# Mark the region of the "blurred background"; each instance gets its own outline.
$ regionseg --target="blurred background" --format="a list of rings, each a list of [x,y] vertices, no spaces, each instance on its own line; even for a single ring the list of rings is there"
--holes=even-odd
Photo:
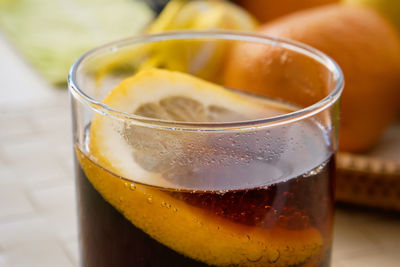
[[[398,266],[400,261],[398,246],[400,239],[400,130],[399,114],[400,106],[400,0],[237,0],[233,1],[203,0],[190,1],[176,0],[111,0],[0,0],[0,262],[0,266],[78,266],[78,250],[69,101],[66,81],[69,67],[83,53],[105,43],[139,34],[185,29],[204,30],[224,29],[246,31],[304,42],[326,53],[339,63],[343,70],[346,82],[342,100],[342,114],[337,175],[337,207],[335,223],[335,235],[332,266]],[[239,84],[253,84],[239,67],[239,72],[244,74],[234,80]],[[253,68],[258,77],[263,77],[263,69]],[[258,87],[251,90],[263,91]],[[248,64],[258,64],[250,60]]]

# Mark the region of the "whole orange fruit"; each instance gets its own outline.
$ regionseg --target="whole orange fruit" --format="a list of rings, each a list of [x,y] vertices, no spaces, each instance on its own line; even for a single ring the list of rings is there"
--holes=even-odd
[[[342,110],[339,140],[339,149],[343,151],[360,152],[367,150],[376,143],[383,132],[394,118],[400,106],[400,40],[395,28],[375,11],[371,9],[335,4],[301,11],[277,20],[261,27],[259,33],[271,36],[276,36],[296,40],[312,46],[324,52],[333,58],[341,67],[344,73],[345,86],[342,98]],[[225,85],[233,88],[237,88],[269,96],[276,96],[276,84],[270,73],[276,71],[272,59],[277,57],[274,49],[266,48],[262,49],[259,45],[251,44],[242,44],[233,48],[227,61],[224,76]],[[327,92],[323,84],[323,74],[318,70],[310,70],[310,63],[298,63],[297,68],[287,69],[288,74],[295,77],[308,77],[303,79],[296,78],[298,85],[292,84],[286,87],[292,86],[298,90],[290,90],[282,86],[281,91],[287,91],[286,94],[279,92],[284,99],[299,105],[312,104]],[[295,101],[298,97],[309,98],[309,101]],[[306,90],[310,91],[307,95]]]
[[[242,6],[255,16],[260,22],[266,22],[270,20],[299,10],[313,7],[321,5],[339,2],[339,0],[236,0],[235,2]]]

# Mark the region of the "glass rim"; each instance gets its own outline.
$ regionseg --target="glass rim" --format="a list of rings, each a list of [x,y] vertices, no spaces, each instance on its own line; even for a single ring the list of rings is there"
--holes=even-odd
[[[255,34],[247,32],[222,30],[202,31],[171,31],[155,34],[143,34],[109,43],[93,49],[85,53],[76,60],[69,70],[68,79],[68,85],[70,94],[81,102],[99,114],[141,126],[171,130],[198,131],[221,131],[244,130],[258,128],[271,127],[288,124],[311,117],[328,108],[336,102],[342,93],[344,85],[344,79],[342,71],[338,64],[331,58],[324,53],[308,45],[295,41],[287,39]],[[204,38],[248,42],[271,45],[294,51],[310,57],[326,67],[330,72],[335,83],[333,90],[325,97],[312,105],[291,112],[276,116],[251,120],[228,122],[188,122],[164,120],[145,117],[122,111],[111,107],[89,96],[79,87],[76,79],[78,74],[79,67],[84,64],[85,60],[102,52],[114,52],[122,48],[135,44],[155,42],[159,41],[193,39],[206,39]]]

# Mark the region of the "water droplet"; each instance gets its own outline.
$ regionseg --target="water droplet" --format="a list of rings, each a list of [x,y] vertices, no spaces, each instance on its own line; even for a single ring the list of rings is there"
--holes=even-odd
[[[127,188],[128,188],[129,184],[128,186],[128,183],[124,183],[124,187]]]
[[[176,212],[179,210],[177,208],[173,208],[173,211]]]
[[[162,207],[166,207],[167,205],[167,203],[163,201],[161,204]]]
[[[152,204],[153,200],[152,196],[150,196],[147,198],[147,202],[150,204]]]
[[[136,185],[132,183],[130,186],[130,190],[132,190],[132,191],[136,190]]]

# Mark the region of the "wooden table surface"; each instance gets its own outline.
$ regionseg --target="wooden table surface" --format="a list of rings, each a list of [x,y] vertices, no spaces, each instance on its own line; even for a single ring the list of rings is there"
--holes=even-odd
[[[0,32],[0,199],[0,267],[41,266],[78,266],[78,251],[72,154],[71,130],[69,103],[67,90],[52,88],[21,56]],[[366,267],[370,266],[395,267],[400,266],[400,215],[382,213],[350,208],[338,207],[336,212],[332,267]]]

